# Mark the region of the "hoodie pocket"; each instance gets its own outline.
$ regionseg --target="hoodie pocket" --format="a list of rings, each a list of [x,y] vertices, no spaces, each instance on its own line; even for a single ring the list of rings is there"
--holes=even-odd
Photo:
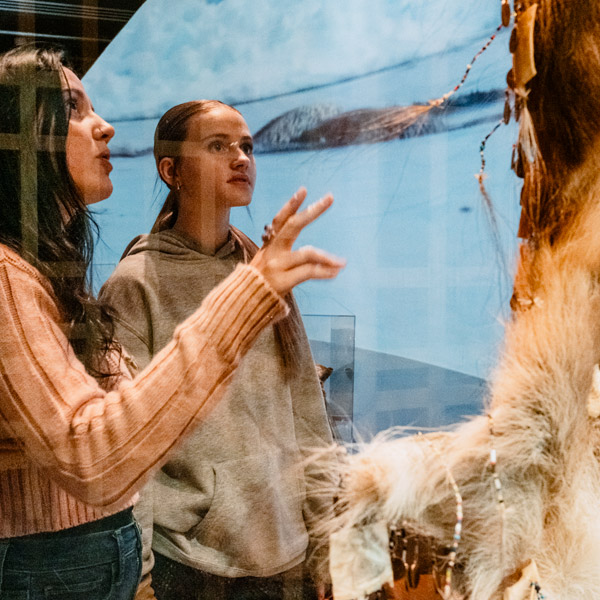
[[[226,556],[229,565],[254,573],[275,568],[296,558],[306,547],[308,539],[303,517],[304,489],[302,469],[282,452],[252,456],[213,465],[215,473],[215,491],[210,508],[193,533],[197,542]]]

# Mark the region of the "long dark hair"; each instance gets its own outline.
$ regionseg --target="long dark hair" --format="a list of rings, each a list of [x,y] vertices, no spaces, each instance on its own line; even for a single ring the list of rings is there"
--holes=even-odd
[[[540,168],[525,170],[522,202],[533,241],[556,241],[567,231],[583,207],[586,195],[572,189],[572,178],[576,171],[578,177],[586,178],[587,173],[579,173],[590,152],[596,152],[600,131],[600,5],[596,0],[521,0],[520,5],[523,10],[537,3],[534,37],[535,62],[537,74],[528,85],[528,104],[540,153]],[[597,179],[598,168],[590,160],[590,177]]]
[[[66,149],[69,115],[62,93],[62,71],[66,64],[62,50],[25,45],[0,55],[0,241],[18,253],[48,278],[63,314],[66,332],[76,354],[90,372],[98,376],[109,376],[108,368],[102,366],[107,353],[119,346],[113,341],[114,322],[108,311],[92,294],[88,271],[93,251],[93,235],[97,228],[67,168]]]
[[[177,105],[168,110],[161,118],[156,128],[154,139],[154,152],[157,168],[164,157],[173,158],[175,171],[178,168],[181,154],[181,145],[187,138],[189,120],[196,115],[203,114],[222,105],[239,113],[236,109],[217,100],[198,100]],[[291,309],[288,316],[274,325],[275,335],[281,350],[281,354],[287,377],[297,375],[299,366],[301,317],[290,292],[285,298]],[[171,228],[175,225],[178,215],[178,190],[166,182],[169,192],[153,226],[151,232],[154,233]],[[249,262],[258,250],[256,244],[239,230],[231,226],[231,233],[243,252],[245,262]]]

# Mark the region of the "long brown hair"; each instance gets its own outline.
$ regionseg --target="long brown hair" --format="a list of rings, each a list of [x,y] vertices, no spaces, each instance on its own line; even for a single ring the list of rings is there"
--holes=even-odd
[[[217,100],[196,100],[177,105],[168,110],[160,119],[155,130],[154,143],[154,153],[157,169],[162,159],[168,157],[173,159],[175,171],[178,168],[181,154],[181,145],[186,140],[190,119],[197,115],[204,114],[217,107],[224,106],[240,113],[236,109]],[[297,375],[299,367],[301,318],[291,292],[285,298],[291,309],[288,316],[274,325],[275,335],[281,350],[281,356],[287,377]],[[169,188],[169,192],[150,232],[155,233],[174,227],[178,217],[178,190],[163,180]],[[243,253],[243,262],[249,262],[258,250],[257,245],[237,228],[230,226],[231,233]]]
[[[77,356],[91,373],[97,376],[109,376],[103,357],[120,346],[113,339],[114,329],[113,320],[108,308],[93,296],[88,268],[92,259],[94,234],[97,227],[69,173],[66,158],[66,143],[69,119],[69,107],[65,105],[62,88],[63,67],[67,66],[62,50],[26,44],[0,55],[0,132],[8,139],[12,136],[17,142],[0,147],[0,242],[10,247],[48,278],[63,315],[67,336]]]
[[[553,243],[569,230],[570,225],[580,212],[587,195],[581,191],[589,186],[589,177],[597,179],[598,167],[591,164],[583,166],[590,153],[596,150],[600,132],[600,4],[595,0],[522,0],[518,9],[525,9],[534,4],[538,4],[534,32],[534,52],[537,74],[529,83],[527,104],[530,112],[540,152],[537,168],[525,169],[522,204],[528,223],[528,239],[537,245],[546,241]],[[572,185],[575,175],[581,184]]]
[[[518,236],[523,239],[511,303],[513,309],[527,308],[535,300],[543,269],[540,250],[565,242],[578,232],[587,208],[600,200],[600,182],[597,153],[600,148],[600,22],[600,4],[595,0],[515,0],[518,36],[519,14],[537,4],[533,34],[534,60],[537,73],[525,88],[526,108],[530,116],[530,128],[536,147],[534,160],[519,159],[515,170],[524,180],[521,196],[522,213]],[[521,118],[520,127],[522,132],[525,124]]]

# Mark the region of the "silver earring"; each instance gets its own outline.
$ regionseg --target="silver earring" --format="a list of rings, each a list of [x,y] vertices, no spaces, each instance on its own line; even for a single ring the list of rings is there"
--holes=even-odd
[[[181,186],[182,187],[180,182],[178,181],[176,184],[176,190],[179,191],[181,190]]]

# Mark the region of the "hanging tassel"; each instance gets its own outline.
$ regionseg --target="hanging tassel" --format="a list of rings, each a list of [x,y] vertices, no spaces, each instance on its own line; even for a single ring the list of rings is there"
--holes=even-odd
[[[523,102],[519,112],[520,112],[518,143],[518,147],[520,152],[520,158],[530,163],[534,163],[538,159],[539,151],[534,126],[531,115],[528,109],[526,102]]]

